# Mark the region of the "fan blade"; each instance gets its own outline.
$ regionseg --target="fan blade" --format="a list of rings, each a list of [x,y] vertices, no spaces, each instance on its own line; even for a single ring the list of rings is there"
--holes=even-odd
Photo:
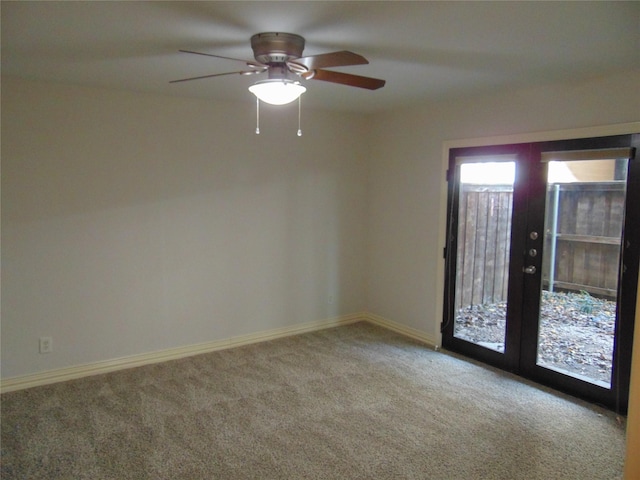
[[[199,55],[212,57],[215,58],[219,58],[229,60],[242,62],[249,66],[254,67],[263,67],[264,65],[260,63],[246,60],[229,57],[218,55],[206,53],[187,50],[179,50],[179,52]]]
[[[337,51],[339,52],[334,52],[298,58],[289,60],[292,62],[301,64],[307,67],[309,70],[322,68],[368,64],[369,62],[362,56],[349,51]]]
[[[379,89],[385,85],[386,81],[384,80],[344,73],[326,70],[321,70],[313,70],[307,74],[302,74],[303,78],[308,79],[319,80],[373,90]]]
[[[267,69],[265,68],[259,70],[242,71],[221,73],[201,76],[193,77],[170,81],[169,83],[177,83],[200,79],[211,78],[221,76],[238,74],[241,75],[251,75],[263,73]]]

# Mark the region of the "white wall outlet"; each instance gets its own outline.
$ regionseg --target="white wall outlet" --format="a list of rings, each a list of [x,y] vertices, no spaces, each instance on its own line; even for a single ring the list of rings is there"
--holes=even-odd
[[[329,295],[327,301],[328,304],[331,305],[334,303],[334,297],[333,295]]]
[[[53,344],[52,337],[40,337],[39,342],[39,353],[43,354],[46,353],[51,353],[53,350]]]

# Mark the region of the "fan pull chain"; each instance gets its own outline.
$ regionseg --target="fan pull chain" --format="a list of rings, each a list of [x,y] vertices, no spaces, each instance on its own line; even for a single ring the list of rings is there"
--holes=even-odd
[[[301,96],[299,96],[298,99],[299,108],[298,109],[298,129],[297,134],[298,136],[302,136],[301,123]]]
[[[259,104],[260,102],[258,98],[256,98],[256,134],[258,135],[260,134],[259,123]]]

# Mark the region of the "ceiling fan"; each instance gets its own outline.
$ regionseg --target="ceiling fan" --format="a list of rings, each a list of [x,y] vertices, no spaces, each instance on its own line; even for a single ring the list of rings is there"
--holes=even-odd
[[[277,32],[257,33],[251,37],[251,46],[254,54],[255,62],[218,55],[187,50],[178,50],[181,52],[243,62],[247,68],[239,71],[213,74],[174,80],[169,83],[176,83],[228,75],[256,75],[267,73],[268,78],[253,85],[248,89],[259,99],[274,105],[284,105],[297,99],[307,90],[298,79],[318,80],[372,90],[378,89],[386,85],[384,80],[328,70],[324,68],[369,64],[369,62],[362,56],[349,51],[340,51],[303,57],[302,53],[305,45],[305,39],[300,35]]]

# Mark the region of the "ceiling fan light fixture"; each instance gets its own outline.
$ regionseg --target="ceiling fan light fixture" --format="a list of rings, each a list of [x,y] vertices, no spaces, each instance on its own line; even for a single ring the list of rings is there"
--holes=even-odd
[[[272,105],[284,105],[292,102],[298,99],[306,91],[306,87],[295,81],[286,79],[267,79],[269,80],[260,81],[249,87],[249,91],[255,95],[259,100]]]

